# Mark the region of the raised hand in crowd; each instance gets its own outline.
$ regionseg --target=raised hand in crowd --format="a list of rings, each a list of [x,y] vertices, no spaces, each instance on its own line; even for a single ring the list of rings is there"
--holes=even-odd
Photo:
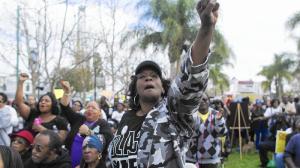
[[[21,73],[19,76],[19,80],[16,92],[15,98],[15,102],[18,108],[20,115],[25,119],[27,119],[30,113],[30,108],[29,106],[25,104],[23,97],[24,92],[23,89],[23,85],[25,81],[29,79],[29,75],[25,73]]]
[[[65,106],[66,106],[70,103],[71,99],[71,95],[70,97],[72,90],[72,88],[69,82],[67,81],[61,80],[60,83],[64,92],[63,96],[60,101],[60,103],[64,105]]]

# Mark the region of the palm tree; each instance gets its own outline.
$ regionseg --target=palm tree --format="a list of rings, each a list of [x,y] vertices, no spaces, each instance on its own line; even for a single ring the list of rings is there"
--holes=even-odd
[[[298,26],[300,25],[300,11],[296,13],[290,18],[289,19],[287,22],[287,24],[286,24],[288,29],[290,29],[292,31]],[[298,36],[297,41],[297,45],[298,43],[297,47],[299,52],[300,52],[300,39]]]
[[[277,97],[281,97],[284,92],[283,86],[283,82],[284,80],[291,81],[293,76],[292,77],[294,65],[295,62],[291,59],[289,54],[285,53],[281,53],[283,54],[275,54],[273,63],[270,65],[262,67],[264,68],[257,74],[260,75],[265,76],[267,80],[262,83],[264,86],[262,87],[268,87],[270,91],[272,82],[275,82],[276,91],[276,95]]]
[[[174,77],[178,71],[180,58],[184,50],[186,51],[189,46],[188,45],[192,43],[196,36],[199,26],[195,24],[197,19],[198,15],[195,11],[195,1],[193,0],[140,0],[137,6],[144,9],[144,13],[141,18],[139,23],[141,23],[134,31],[129,33],[133,33],[139,37],[137,43],[141,49],[146,49],[150,45],[152,45],[159,49],[165,50],[166,49],[168,50],[168,54],[171,65],[171,77]],[[231,54],[231,51],[228,46],[220,32],[216,31],[214,37],[211,61],[209,62],[218,64],[220,66],[219,71],[223,65],[228,65],[229,61],[228,60]],[[150,20],[156,23],[156,28],[149,27],[146,21]],[[124,39],[128,38],[128,35],[124,38]]]
[[[271,92],[271,88],[273,80],[273,77],[274,73],[273,75],[274,70],[273,72],[272,67],[268,66],[264,66],[262,70],[257,74],[263,76],[267,79],[264,82],[263,80],[261,84],[263,91],[269,91],[269,95],[273,94]]]
[[[300,25],[300,11],[294,14],[294,15],[290,17],[286,24],[288,29],[292,32],[296,27]],[[296,81],[300,81],[300,37],[295,37],[296,41],[297,41],[298,57],[298,61],[297,63],[298,65],[294,73],[295,79]]]
[[[210,76],[209,77],[213,84],[215,92],[215,95],[217,95],[217,90],[219,90],[221,94],[222,96],[223,94],[225,89],[226,89],[230,86],[228,77],[229,78],[226,74],[222,73],[222,68],[225,66],[234,66],[229,62],[230,56],[233,56],[233,52],[232,52],[223,36],[219,31],[215,31],[214,33],[212,46],[212,50],[211,55],[209,61]]]
[[[224,90],[228,88],[230,84],[229,83],[228,76],[226,74],[222,73],[220,67],[215,65],[211,65],[209,69],[210,69],[210,73],[209,77],[213,84],[214,88],[214,94],[215,96],[218,95],[218,90],[222,96],[224,94]]]

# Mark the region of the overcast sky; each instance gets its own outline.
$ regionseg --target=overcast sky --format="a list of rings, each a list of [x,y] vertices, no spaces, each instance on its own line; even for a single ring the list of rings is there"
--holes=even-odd
[[[246,80],[250,79],[257,80],[263,80],[256,75],[263,65],[267,65],[272,62],[274,54],[278,54],[285,51],[290,52],[296,52],[296,42],[290,38],[290,33],[285,26],[286,22],[295,12],[300,11],[300,0],[287,0],[283,1],[275,0],[218,0],[221,6],[220,11],[220,18],[218,22],[218,27],[224,35],[236,56],[234,63],[234,68],[226,69],[226,71],[231,77],[235,76],[238,80]]]
[[[286,29],[285,24],[289,17],[293,15],[295,12],[300,11],[300,0],[287,0],[283,1],[275,0],[218,0],[221,5],[220,10],[220,18],[218,22],[218,28],[223,33],[229,44],[235,54],[235,60],[233,60],[234,68],[226,68],[225,71],[230,77],[235,77],[240,80],[247,80],[249,79],[258,80],[264,79],[256,75],[263,65],[267,65],[271,63],[275,53],[288,52],[296,52],[296,42],[290,38],[290,32]],[[12,10],[11,14],[15,13],[14,5],[7,2],[5,3],[1,2],[1,5],[5,4],[3,8]],[[5,26],[1,26],[2,30],[0,29],[2,39]],[[6,18],[1,17],[0,21],[2,25]],[[1,72],[5,66],[1,66]]]

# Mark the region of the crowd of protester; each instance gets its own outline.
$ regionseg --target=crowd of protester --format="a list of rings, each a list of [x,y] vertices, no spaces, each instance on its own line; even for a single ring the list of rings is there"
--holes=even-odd
[[[8,105],[8,99],[5,93],[0,93],[0,167],[11,168],[17,167],[40,168],[111,168],[152,167],[182,168],[186,167],[217,168],[228,156],[234,147],[242,149],[241,143],[234,145],[237,136],[242,134],[245,144],[253,140],[261,163],[260,167],[267,167],[270,160],[267,152],[273,152],[277,167],[300,167],[300,108],[299,99],[286,96],[279,99],[274,98],[270,102],[266,99],[258,99],[251,103],[249,98],[226,101],[208,96],[205,92],[208,81],[208,58],[210,54],[209,48],[218,16],[219,4],[213,0],[204,0],[198,2],[196,7],[201,23],[198,33],[193,44],[182,60],[180,72],[172,82],[164,78],[161,68],[158,64],[152,61],[144,61],[137,66],[129,84],[128,103],[118,102],[111,106],[105,97],[101,97],[99,103],[95,101],[84,103],[78,100],[72,100],[72,84],[62,80],[60,84],[64,92],[59,101],[51,91],[37,98],[31,95],[24,99],[23,84],[30,77],[25,73],[20,74],[13,106]],[[236,133],[237,129],[231,129],[229,122],[235,117],[238,106],[232,111],[231,106],[243,103],[243,112],[249,121],[249,130],[245,121],[243,132]],[[278,131],[285,131],[287,135],[286,146],[281,153],[275,151]]]
[[[105,97],[101,97],[99,103],[94,101],[86,103],[85,108],[82,102],[78,100],[74,101],[70,97],[71,89],[70,84],[66,81],[62,81],[61,85],[64,91],[64,95],[58,101],[52,93],[47,93],[43,95],[35,102],[32,95],[26,99],[23,98],[23,82],[29,78],[26,74],[21,74],[19,78],[19,86],[16,92],[16,97],[11,107],[8,102],[7,97],[4,93],[0,93],[0,126],[2,131],[0,141],[2,150],[10,154],[2,156],[3,164],[9,164],[12,168],[16,164],[28,167],[112,167],[113,161],[109,159],[109,145],[118,134],[117,132],[120,124],[122,125],[122,117],[128,115],[128,104],[118,101],[111,105]],[[273,158],[278,168],[291,167],[295,167],[299,166],[300,150],[299,131],[300,133],[300,105],[297,97],[287,96],[283,96],[280,101],[277,97],[271,100],[263,99],[256,99],[253,103],[249,102],[248,109],[250,124],[249,134],[243,137],[245,144],[249,141],[254,141],[255,147],[261,163],[260,167],[267,167],[267,165],[272,159],[268,153],[273,153]],[[225,102],[221,99],[214,98],[204,94],[199,101],[199,108],[192,118],[194,122],[193,132],[186,155],[186,165],[204,167],[216,167],[224,162],[230,153],[232,148],[238,146],[231,146],[234,140],[230,137],[232,130],[226,121],[232,116],[229,107],[235,101]],[[275,153],[277,131],[287,131],[286,146],[285,151],[281,153]],[[9,161],[5,159],[20,159],[20,161]],[[127,120],[134,124],[137,120]],[[239,138],[234,133],[233,139]],[[17,152],[19,156],[14,156]],[[103,118],[104,114],[107,118]]]

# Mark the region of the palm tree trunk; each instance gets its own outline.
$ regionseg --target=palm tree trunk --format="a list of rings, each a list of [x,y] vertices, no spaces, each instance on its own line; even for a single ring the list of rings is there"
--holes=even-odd
[[[280,93],[279,98],[281,98],[284,93],[284,88],[283,87],[282,80],[280,77],[279,82],[279,87]]]

